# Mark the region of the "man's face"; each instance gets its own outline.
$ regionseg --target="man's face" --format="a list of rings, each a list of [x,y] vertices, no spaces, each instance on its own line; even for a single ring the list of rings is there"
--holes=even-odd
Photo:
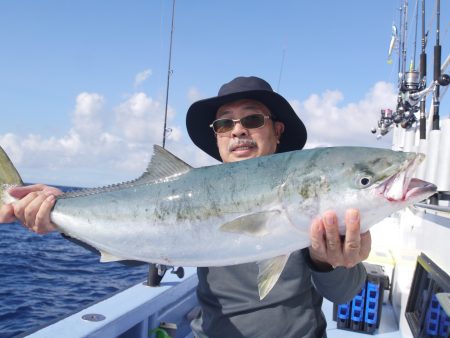
[[[284,129],[284,124],[281,122],[275,122],[270,119],[266,119],[264,127],[252,129],[248,129],[242,126],[240,122],[237,122],[232,130],[224,133],[220,133],[216,134],[218,149],[223,162],[233,162],[275,153],[277,144]],[[249,115],[261,113],[270,117],[270,112],[266,106],[258,101],[245,99],[226,104],[220,107],[216,115],[216,119],[227,118],[237,120]]]

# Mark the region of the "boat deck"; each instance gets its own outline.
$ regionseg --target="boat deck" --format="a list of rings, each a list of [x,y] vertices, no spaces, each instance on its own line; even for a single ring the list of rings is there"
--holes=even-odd
[[[177,331],[175,337],[180,338],[193,337],[189,326],[189,316],[191,312],[197,305],[195,290],[197,282],[195,268],[186,268],[184,280],[179,279],[174,275],[168,273],[160,287],[150,288],[142,283],[134,286],[110,298],[104,300],[25,336],[32,338],[55,337],[77,338],[84,337],[149,337],[149,332],[163,323],[177,323]],[[379,329],[375,332],[375,336],[385,338],[397,338],[401,336],[391,305],[383,304],[381,320]],[[322,307],[328,323],[327,335],[331,338],[367,336],[367,334],[338,329],[336,323],[333,319],[333,304],[325,300]]]

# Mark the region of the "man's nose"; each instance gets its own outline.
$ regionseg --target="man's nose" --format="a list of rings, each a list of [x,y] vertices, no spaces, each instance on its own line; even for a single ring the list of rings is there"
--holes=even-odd
[[[241,121],[237,121],[234,126],[232,130],[232,136],[236,137],[244,135],[248,135],[248,130],[244,127],[242,125],[240,122]]]

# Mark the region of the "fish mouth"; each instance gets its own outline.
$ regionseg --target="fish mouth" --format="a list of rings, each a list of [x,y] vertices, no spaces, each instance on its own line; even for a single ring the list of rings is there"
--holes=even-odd
[[[424,154],[416,154],[406,161],[403,165],[400,171],[384,180],[377,188],[378,192],[384,196],[387,200],[395,202],[396,201],[405,201],[413,199],[418,199],[416,200],[424,199],[436,192],[437,188],[435,184],[412,177],[414,174],[419,164],[424,160],[425,156]]]

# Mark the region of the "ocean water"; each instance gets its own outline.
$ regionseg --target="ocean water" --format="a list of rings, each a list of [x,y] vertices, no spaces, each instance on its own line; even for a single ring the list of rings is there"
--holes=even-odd
[[[99,256],[63,238],[60,234],[55,232],[45,235],[38,235],[26,229],[18,223],[0,224],[1,233],[0,238],[0,337],[5,338],[14,336],[40,327],[76,311],[146,279],[148,271],[148,265],[133,267],[115,263],[99,263]]]

